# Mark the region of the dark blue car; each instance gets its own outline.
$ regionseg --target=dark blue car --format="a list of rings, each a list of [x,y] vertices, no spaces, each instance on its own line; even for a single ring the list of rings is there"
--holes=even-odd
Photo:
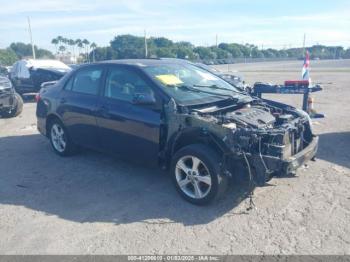
[[[76,152],[77,147],[85,147],[112,153],[139,162],[162,167],[169,170],[179,193],[190,202],[197,204],[208,203],[219,196],[225,191],[229,177],[235,176],[242,169],[258,184],[263,184],[275,174],[290,173],[315,156],[319,139],[312,134],[310,119],[307,114],[293,107],[271,101],[255,98],[241,92],[225,81],[207,71],[190,64],[177,61],[149,60],[128,60],[110,61],[82,66],[64,76],[59,82],[41,89],[37,97],[37,112],[38,128],[41,133],[49,138],[54,151],[61,156],[66,156]]]

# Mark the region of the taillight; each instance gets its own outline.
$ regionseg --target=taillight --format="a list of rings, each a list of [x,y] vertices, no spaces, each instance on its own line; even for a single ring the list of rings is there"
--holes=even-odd
[[[35,96],[35,101],[38,103],[41,98],[40,95],[40,93],[37,93]]]

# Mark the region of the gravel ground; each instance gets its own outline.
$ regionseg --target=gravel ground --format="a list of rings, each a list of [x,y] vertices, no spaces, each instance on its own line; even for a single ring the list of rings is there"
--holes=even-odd
[[[36,132],[35,103],[26,102],[22,115],[12,119],[0,119],[0,254],[185,254],[350,254],[350,116],[350,87],[350,61],[311,61],[313,81],[323,83],[325,91],[314,94],[317,110],[326,114],[327,118],[314,122],[315,132],[320,135],[320,147],[317,161],[309,163],[308,167],[299,170],[296,177],[274,178],[266,186],[254,189],[255,210],[246,211],[249,204],[245,187],[234,183],[225,198],[211,206],[203,207],[194,206],[182,200],[175,191],[168,176],[161,171],[131,164],[100,153],[86,151],[71,158],[61,158],[53,153],[47,140]],[[218,66],[222,70],[239,70],[248,82],[265,81],[280,83],[285,79],[299,78],[302,61],[289,61],[285,63],[277,62]],[[269,96],[275,99],[299,106],[302,98],[298,95],[283,96]]]

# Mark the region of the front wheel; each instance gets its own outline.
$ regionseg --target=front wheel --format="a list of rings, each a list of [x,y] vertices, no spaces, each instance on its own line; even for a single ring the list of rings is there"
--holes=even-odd
[[[208,146],[200,144],[192,144],[181,149],[173,156],[171,171],[173,176],[173,180],[177,190],[183,198],[194,204],[201,205],[207,204],[223,195],[226,190],[228,181],[226,176],[221,174],[220,169],[220,164],[221,160],[219,155]]]

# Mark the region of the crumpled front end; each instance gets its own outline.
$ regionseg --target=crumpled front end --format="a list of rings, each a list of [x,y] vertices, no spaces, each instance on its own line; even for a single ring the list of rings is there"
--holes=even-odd
[[[8,79],[4,77],[0,77],[0,111],[8,111],[14,108],[15,106],[15,92],[9,79]]]
[[[260,184],[264,183],[275,174],[286,174],[294,172],[296,169],[315,157],[318,146],[318,137],[313,135],[308,118],[298,117],[293,118],[289,115],[290,120],[284,119],[283,115],[283,120],[277,119],[281,123],[275,123],[273,127],[269,128],[243,128],[232,130],[232,134],[226,137],[226,143],[230,148],[233,154],[237,156],[242,155],[247,162],[255,173],[256,181]]]
[[[233,154],[237,156],[243,156],[247,166],[254,172],[256,180],[258,184],[263,184],[275,174],[286,174],[291,173],[304,164],[315,157],[318,146],[318,137],[314,136],[312,132],[311,123],[310,119],[306,113],[289,106],[270,101],[257,101],[257,102],[234,111],[228,114],[228,120],[236,124],[236,128],[232,128],[232,133],[226,136],[225,142],[230,148]]]
[[[227,105],[223,105],[191,109],[184,113],[174,112],[166,114],[170,117],[169,126],[169,131],[176,131],[190,127],[197,127],[201,129],[203,133],[209,134],[222,149],[223,153],[223,162],[228,173],[233,173],[231,162],[242,159],[249,172],[253,173],[255,180],[258,184],[263,184],[275,174],[285,174],[294,172],[296,169],[315,157],[318,146],[318,137],[314,136],[312,132],[311,123],[310,119],[306,113],[302,111],[286,105],[271,101],[263,100],[254,100],[253,102],[246,104],[231,106]]]

